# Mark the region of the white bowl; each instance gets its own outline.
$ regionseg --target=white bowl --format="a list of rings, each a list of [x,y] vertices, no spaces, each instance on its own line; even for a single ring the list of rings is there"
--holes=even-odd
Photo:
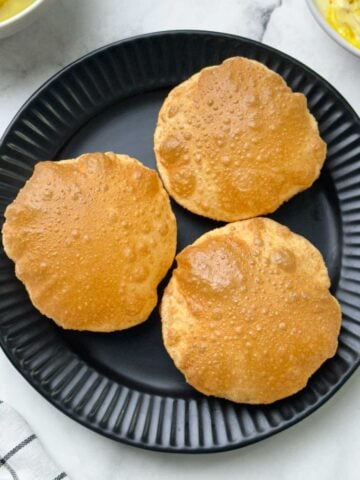
[[[0,22],[0,39],[11,35],[23,29],[29,25],[34,21],[42,14],[44,13],[53,0],[34,0],[36,1],[16,15],[4,21]]]
[[[317,4],[316,0],[307,0],[308,6],[315,19],[325,32],[341,46],[350,52],[359,57],[360,57],[360,49],[359,49],[352,45],[348,42],[329,25],[319,7]]]

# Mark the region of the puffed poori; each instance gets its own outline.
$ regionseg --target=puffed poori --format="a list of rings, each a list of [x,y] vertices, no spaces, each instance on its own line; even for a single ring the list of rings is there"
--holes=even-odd
[[[6,253],[15,263],[16,276],[23,282],[35,307],[63,328],[106,332],[128,328],[146,320],[157,302],[157,287],[173,262],[176,246],[176,221],[171,209],[168,196],[156,172],[147,168],[138,161],[125,155],[110,153],[83,154],[77,159],[56,162],[46,161],[37,164],[31,177],[5,212],[6,221],[3,227],[3,242]]]
[[[173,89],[169,94],[160,111],[154,138],[154,146],[158,169],[168,192],[179,204],[194,213],[218,220],[234,221],[273,212],[284,202],[299,192],[309,187],[318,177],[326,155],[326,145],[320,137],[316,121],[307,108],[306,97],[300,93],[294,93],[287,85],[282,77],[259,62],[241,57],[226,59],[221,65],[205,68]]]
[[[161,310],[163,337],[166,348],[179,370],[185,375],[187,382],[204,394],[216,396],[243,403],[270,403],[295,393],[305,386],[309,378],[324,361],[335,354],[341,319],[339,303],[329,292],[330,280],[320,252],[307,240],[272,220],[263,218],[255,218],[234,223],[206,233],[177,255],[177,266],[163,296]]]

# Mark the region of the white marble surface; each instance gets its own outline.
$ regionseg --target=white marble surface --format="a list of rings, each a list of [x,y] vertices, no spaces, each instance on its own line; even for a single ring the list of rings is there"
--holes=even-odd
[[[57,0],[47,16],[16,36],[0,41],[0,134],[4,130],[15,113],[32,92],[60,68],[95,48],[119,39],[151,31],[186,28],[214,30],[238,34],[260,40],[290,54],[316,70],[334,85],[360,114],[360,60],[343,50],[328,37],[313,20],[303,0],[172,0]],[[360,450],[360,377],[359,372],[322,408],[310,417],[294,427],[261,443],[236,451],[208,456],[171,455],[144,451],[113,442],[85,429],[59,412],[42,398],[14,369],[1,351],[0,354],[0,398],[10,403],[23,414],[55,459],[69,474],[73,480],[182,479],[219,479],[224,477],[232,479],[354,480],[359,478],[358,457]]]

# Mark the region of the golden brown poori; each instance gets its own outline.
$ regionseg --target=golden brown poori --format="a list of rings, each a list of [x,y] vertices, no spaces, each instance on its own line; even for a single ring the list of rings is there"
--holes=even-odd
[[[335,354],[341,319],[340,305],[329,291],[330,281],[321,253],[307,240],[274,221],[264,218],[255,218],[234,223],[207,233],[177,255],[177,266],[163,296],[161,310],[163,337],[166,348],[178,368],[185,376],[187,382],[204,394],[216,396],[243,403],[269,403],[296,393],[305,386],[309,378],[324,361]]]
[[[138,161],[128,156],[111,153],[94,153],[82,155],[76,159],[56,162],[46,161],[37,164],[31,177],[5,212],[6,221],[3,227],[3,242],[6,253],[15,263],[16,276],[23,282],[35,307],[62,327],[68,329],[100,331],[105,332],[124,329],[138,324],[146,320],[157,302],[157,287],[173,262],[176,246],[176,221],[171,209],[169,199],[156,172],[147,168]]]
[[[318,177],[326,155],[326,146],[319,134],[316,120],[308,111],[306,97],[300,93],[294,93],[287,85],[282,77],[259,62],[241,57],[226,59],[221,65],[205,68],[173,89],[169,94],[160,111],[154,138],[154,147],[159,171],[168,192],[179,204],[194,213],[218,220],[234,221],[273,212],[284,202],[311,185]]]

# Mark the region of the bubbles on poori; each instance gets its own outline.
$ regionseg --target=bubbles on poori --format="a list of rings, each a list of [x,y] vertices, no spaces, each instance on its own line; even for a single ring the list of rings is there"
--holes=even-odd
[[[110,153],[83,154],[78,159],[55,162],[46,161],[37,163],[33,174],[5,212],[6,221],[3,227],[3,242],[6,253],[15,263],[16,276],[23,282],[35,307],[63,328],[106,332],[128,328],[146,320],[157,303],[157,287],[173,262],[176,245],[176,221],[171,209],[169,199],[156,172],[144,166],[138,161],[125,155]]]
[[[218,220],[234,221],[273,212],[284,202],[299,192],[309,187],[318,177],[326,156],[326,145],[320,137],[316,121],[308,110],[305,96],[290,89],[282,77],[259,62],[241,57],[226,59],[221,65],[205,68],[171,90],[160,111],[154,138],[154,147],[159,171],[167,191],[182,206],[194,213]]]
[[[329,291],[330,283],[327,271],[320,252],[307,240],[274,221],[260,217],[234,223],[208,232],[182,251],[177,257],[177,266],[163,296],[161,307],[163,339],[167,350],[177,367],[185,376],[187,382],[202,393],[244,403],[270,403],[293,394],[303,388],[312,374],[320,367],[323,362],[335,354],[341,319],[340,305]]]

